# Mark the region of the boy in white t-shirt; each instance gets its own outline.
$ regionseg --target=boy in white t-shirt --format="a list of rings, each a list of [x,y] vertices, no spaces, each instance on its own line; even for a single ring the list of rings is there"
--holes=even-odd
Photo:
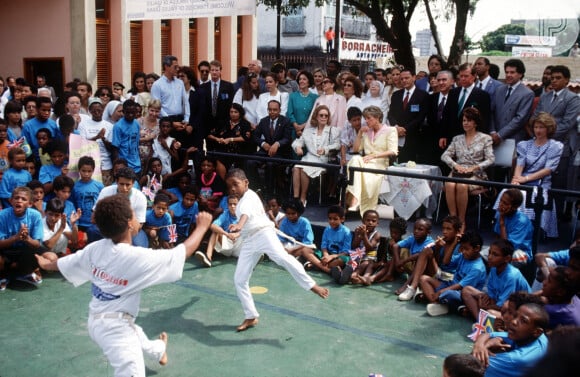
[[[288,254],[284,248],[276,233],[274,224],[266,215],[263,204],[258,196],[254,191],[249,189],[249,182],[243,170],[239,169],[232,169],[227,173],[226,180],[230,194],[240,198],[236,210],[236,215],[239,219],[238,223],[229,225],[229,232],[239,232],[242,243],[234,278],[234,283],[245,314],[245,319],[241,325],[237,327],[237,331],[244,331],[251,327],[257,325],[259,314],[255,306],[249,287],[249,282],[253,270],[263,254],[267,254],[270,259],[287,270],[302,288],[309,290],[323,298],[328,298],[329,290],[318,285],[305,271],[302,265],[293,257]]]
[[[163,331],[157,340],[148,339],[142,328],[134,323],[139,310],[141,290],[151,286],[175,281],[181,279],[185,260],[193,254],[211,223],[211,215],[207,213],[199,213],[197,220],[197,227],[190,237],[173,249],[160,251],[132,246],[131,241],[140,225],[126,195],[118,194],[103,199],[97,203],[94,216],[97,225],[105,238],[95,242],[74,254],[52,261],[42,256],[37,256],[38,264],[45,270],[60,271],[64,277],[76,286],[90,281],[92,285],[92,297],[89,307],[88,327],[91,338],[100,346],[113,368],[115,376],[124,376],[145,377],[143,353],[155,359],[163,366],[167,363],[166,345],[168,335]]]

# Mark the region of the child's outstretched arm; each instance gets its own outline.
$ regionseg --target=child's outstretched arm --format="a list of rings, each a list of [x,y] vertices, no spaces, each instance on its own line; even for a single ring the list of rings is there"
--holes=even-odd
[[[229,231],[232,232],[240,232],[243,227],[248,219],[248,216],[245,214],[243,214],[240,218],[239,222],[236,224],[231,224],[229,227]]]

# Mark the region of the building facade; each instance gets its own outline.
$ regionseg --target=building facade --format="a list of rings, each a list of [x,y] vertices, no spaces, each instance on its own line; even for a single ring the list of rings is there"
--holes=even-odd
[[[163,20],[125,21],[125,0],[20,0],[16,1],[1,1],[0,8],[3,20],[0,24],[0,47],[3,52],[0,61],[0,75],[22,77],[33,83],[37,74],[47,75],[47,82],[58,91],[62,89],[65,82],[78,78],[95,86],[108,85],[115,81],[121,82],[130,87],[132,74],[137,71],[162,73],[161,57],[168,54],[175,55],[181,65],[197,66],[198,61],[217,59],[223,63],[223,79],[235,80],[238,67],[255,58],[257,49],[257,25],[255,16],[210,17]]]

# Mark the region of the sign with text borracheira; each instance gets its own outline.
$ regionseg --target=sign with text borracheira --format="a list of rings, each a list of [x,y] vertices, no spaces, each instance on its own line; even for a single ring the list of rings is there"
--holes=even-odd
[[[340,58],[346,60],[351,60],[372,61],[378,58],[389,58],[393,56],[393,51],[390,45],[385,42],[343,38],[340,42]]]
[[[139,20],[174,19],[235,16],[242,15],[251,15],[256,13],[256,0],[126,0],[126,21]]]

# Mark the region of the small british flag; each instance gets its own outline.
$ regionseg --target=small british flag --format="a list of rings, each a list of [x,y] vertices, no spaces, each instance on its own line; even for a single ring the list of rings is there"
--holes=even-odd
[[[474,323],[472,327],[473,332],[466,336],[475,342],[479,336],[484,333],[490,333],[494,331],[493,326],[496,317],[492,315],[488,312],[480,308],[478,322]]]
[[[178,237],[178,235],[176,229],[176,224],[172,224],[168,226],[169,238],[169,242],[171,242],[172,243],[177,241]]]
[[[25,139],[26,138],[22,137],[18,139],[13,141],[13,142],[8,144],[8,149],[10,149],[16,147],[22,147],[23,143],[24,144]]]
[[[353,269],[357,268],[358,264],[366,254],[365,249],[364,247],[359,247],[354,250],[350,250],[349,252],[350,256],[350,261],[347,263],[351,265]]]

